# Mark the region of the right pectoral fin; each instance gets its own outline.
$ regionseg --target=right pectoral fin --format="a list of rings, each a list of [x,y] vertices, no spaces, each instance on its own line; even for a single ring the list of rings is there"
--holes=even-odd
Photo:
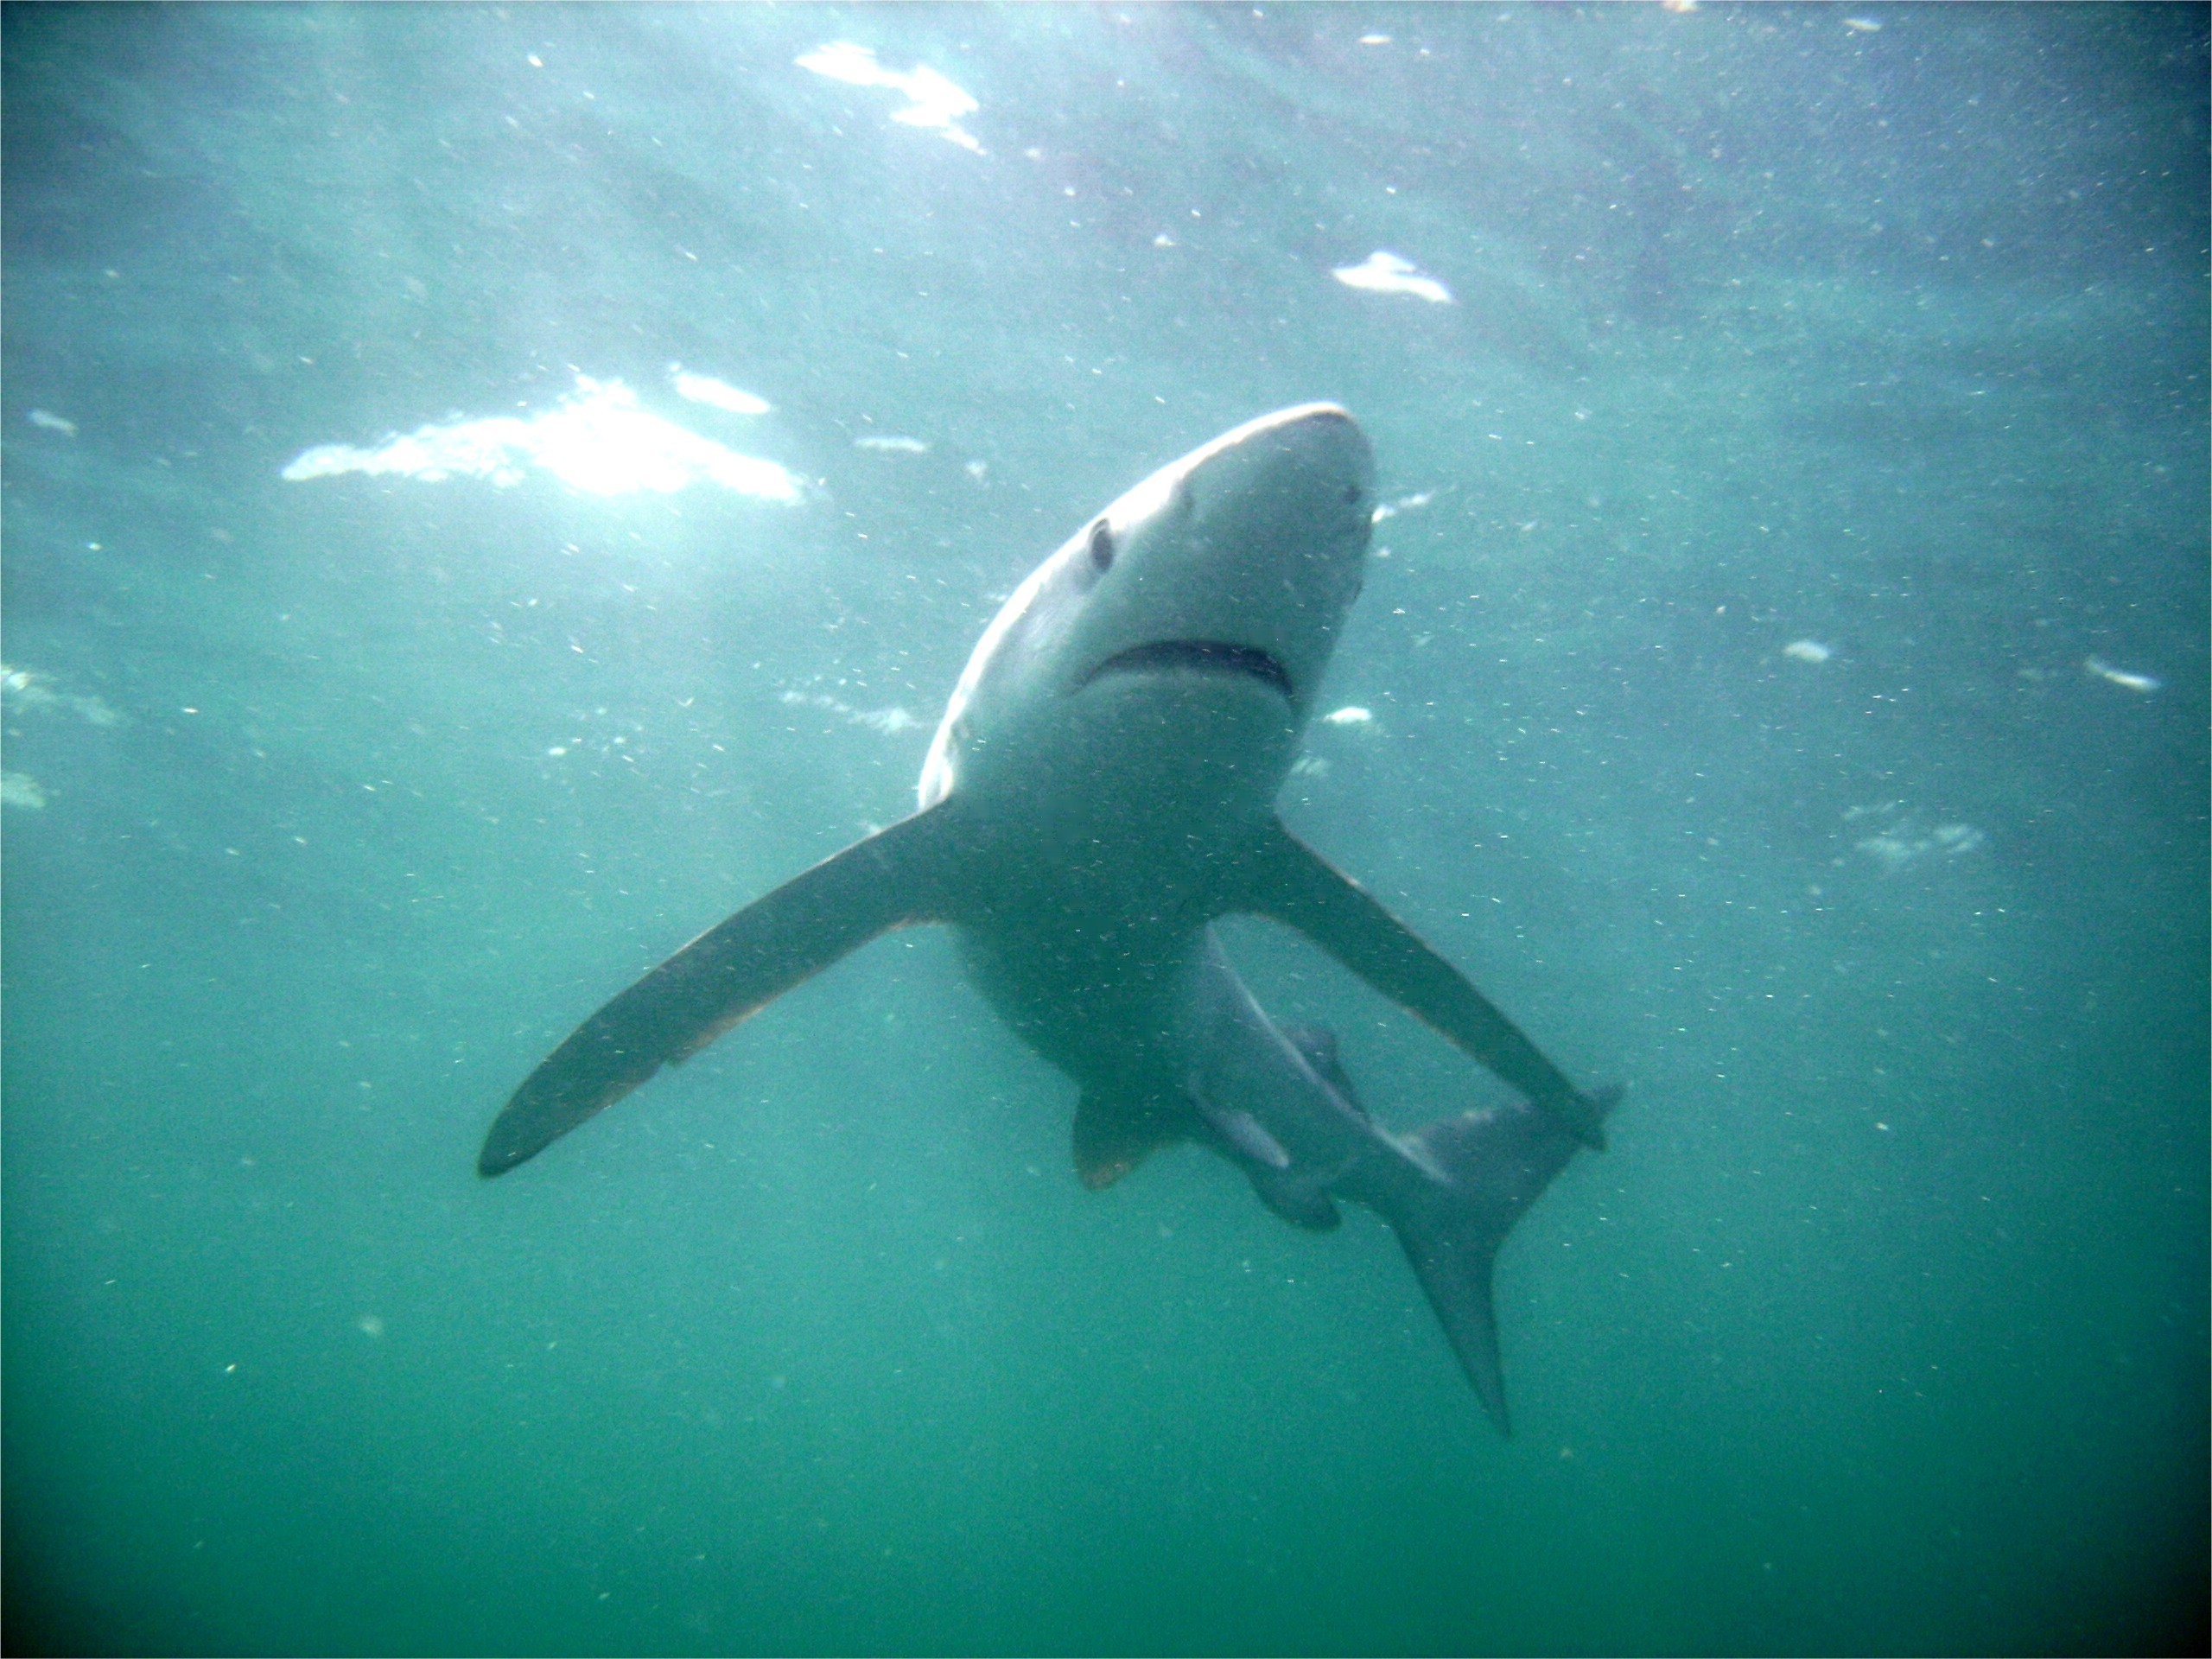
[[[1249,849],[1241,869],[1236,907],[1279,921],[1299,931],[1386,996],[1429,1025],[1548,1112],[1586,1147],[1603,1148],[1602,1112],[1593,1099],[1580,1091],[1521,1031],[1452,965],[1358,886],[1276,823]]]
[[[846,849],[751,904],[692,941],[593,1014],[530,1075],[493,1122],[479,1158],[479,1174],[490,1178],[513,1167],[645,1082],[664,1064],[678,1063],[778,996],[882,932],[902,925],[944,919],[954,848],[953,823],[943,804],[915,815]]]

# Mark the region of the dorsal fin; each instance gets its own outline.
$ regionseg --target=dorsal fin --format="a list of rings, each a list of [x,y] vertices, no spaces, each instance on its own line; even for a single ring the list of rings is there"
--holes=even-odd
[[[1153,1152],[1186,1137],[1189,1126],[1186,1113],[1164,1110],[1152,1104],[1110,1099],[1086,1091],[1080,1099],[1073,1124],[1072,1142],[1075,1167],[1085,1188],[1100,1191],[1121,1179]]]

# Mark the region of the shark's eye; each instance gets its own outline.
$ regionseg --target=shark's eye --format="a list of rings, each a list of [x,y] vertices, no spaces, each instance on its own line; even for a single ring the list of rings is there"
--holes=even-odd
[[[1355,482],[1346,486],[1344,492],[1344,499],[1348,505],[1356,507],[1361,505],[1364,498],[1364,491],[1360,484]]]
[[[1089,538],[1089,552],[1093,565],[1102,573],[1110,569],[1116,556],[1114,539],[1109,522],[1103,518],[1093,525]]]

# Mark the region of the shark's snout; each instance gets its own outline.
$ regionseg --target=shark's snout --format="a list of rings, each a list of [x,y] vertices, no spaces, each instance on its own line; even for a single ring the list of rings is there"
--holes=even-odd
[[[1084,619],[1070,632],[1079,669],[1066,688],[1074,691],[1133,672],[1152,677],[1239,676],[1269,686],[1301,710],[1314,696],[1344,614],[1358,592],[1370,529],[1373,462],[1367,439],[1350,415],[1334,404],[1315,404],[1274,412],[1224,435],[1129,491],[1094,524],[1081,550],[1110,547],[1111,560],[1089,559]]]

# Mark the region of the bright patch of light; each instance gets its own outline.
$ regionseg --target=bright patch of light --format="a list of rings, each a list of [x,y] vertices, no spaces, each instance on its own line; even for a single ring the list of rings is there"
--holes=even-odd
[[[925,722],[900,706],[857,712],[852,718],[858,723],[887,735],[893,735],[906,730],[921,728]]]
[[[829,712],[850,722],[888,736],[923,728],[925,722],[902,707],[896,706],[870,709],[861,709],[834,696],[787,690],[779,694],[779,701],[788,706],[817,708]]]
[[[856,448],[880,452],[919,454],[929,453],[930,446],[927,442],[910,436],[868,435],[856,438],[854,442]]]
[[[1438,492],[1433,489],[1397,498],[1395,501],[1378,504],[1370,516],[1372,523],[1380,524],[1404,512],[1422,509],[1433,502]]]
[[[1373,293],[1408,295],[1437,303],[1452,304],[1452,296],[1442,282],[1420,272],[1413,264],[1388,251],[1376,251],[1359,264],[1333,269],[1332,274],[1345,285]]]
[[[2095,657],[2085,659],[2084,668],[2090,674],[2127,690],[2146,695],[2160,690],[2163,682],[2155,676],[2119,669]]]
[[[1374,717],[1370,710],[1362,706],[1348,705],[1322,716],[1323,723],[1338,727],[1365,727],[1372,724]]]
[[[111,728],[123,724],[123,716],[96,696],[70,694],[58,690],[51,677],[37,671],[15,667],[0,661],[0,706],[16,711],[72,712],[95,727]]]
[[[878,62],[871,48],[839,41],[803,54],[795,60],[798,66],[830,79],[860,86],[891,88],[910,99],[908,107],[894,111],[892,119],[905,124],[937,131],[944,138],[977,153],[982,153],[978,141],[957,124],[962,118],[977,111],[981,106],[966,91],[929,66],[920,65],[907,72],[894,71]]]
[[[739,415],[759,416],[771,413],[772,407],[767,401],[753,393],[731,385],[717,378],[677,369],[674,374],[674,386],[678,394],[689,400],[702,403]]]
[[[405,476],[429,483],[471,476],[505,488],[520,483],[533,466],[585,494],[613,495],[647,491],[667,493],[703,481],[761,499],[794,505],[803,498],[798,479],[772,461],[741,454],[639,407],[636,394],[620,381],[600,382],[580,375],[576,391],[550,410],[529,416],[501,416],[425,426],[369,449],[334,443],[307,449],[283,469],[283,477],[292,482],[353,474]]]
[[[1783,649],[1783,654],[1794,659],[1812,664],[1827,663],[1834,656],[1833,648],[1821,642],[1809,639],[1801,639],[1786,645]]]
[[[1923,829],[1924,818],[1905,809],[1903,803],[1894,801],[1848,809],[1843,817],[1847,823],[1868,823],[1877,833],[1853,842],[1853,849],[1891,873],[1924,861],[1936,862],[1974,854],[1986,846],[1988,838],[1980,829],[1961,822],[1937,822],[1932,829]]]

